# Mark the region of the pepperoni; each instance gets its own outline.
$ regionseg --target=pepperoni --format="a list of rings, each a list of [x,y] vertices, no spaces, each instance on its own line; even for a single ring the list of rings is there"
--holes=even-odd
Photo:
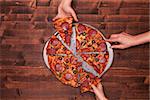
[[[95,78],[95,76],[94,75],[90,73],[89,76],[91,78]]]
[[[68,73],[66,74],[65,75],[65,79],[69,81],[70,80],[73,78],[72,74]]]
[[[70,62],[70,58],[65,58],[65,62],[68,63]]]
[[[88,31],[88,33],[90,36],[94,36],[97,32],[96,30],[92,29]]]
[[[88,87],[89,85],[89,81],[87,80],[85,80],[82,84],[83,87]]]
[[[70,43],[71,36],[70,35],[66,35],[65,38],[66,43]]]
[[[100,45],[101,51],[105,51],[106,49],[106,44],[104,43],[100,43]]]
[[[52,45],[55,46],[60,42],[56,39],[52,41]]]
[[[47,49],[47,54],[55,54],[56,52],[57,51],[53,48],[49,48],[51,49]]]
[[[69,23],[65,22],[63,24],[62,22],[61,28],[62,26],[63,30],[68,30],[69,28]]]
[[[86,55],[83,55],[85,54],[81,55],[84,60],[88,60],[86,59],[90,56]]]
[[[78,28],[79,33],[83,33],[86,29],[86,27],[84,25],[80,24],[79,23]]]
[[[108,59],[109,57],[108,53],[107,55],[106,53],[105,58]]]
[[[59,64],[58,63],[55,67],[56,71],[62,71],[63,69],[63,67]]]
[[[84,48],[80,50],[83,52],[90,52],[91,50],[91,48]]]

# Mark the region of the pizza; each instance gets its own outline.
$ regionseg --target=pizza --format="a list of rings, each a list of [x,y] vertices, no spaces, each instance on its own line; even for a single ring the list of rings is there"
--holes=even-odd
[[[72,33],[72,28],[73,18],[72,17],[69,17],[65,18],[60,18],[54,21],[53,23],[55,28],[60,34],[62,38],[65,42],[66,43],[69,45],[70,45],[70,41]]]
[[[58,79],[63,83],[74,87],[80,87],[80,89],[82,93],[88,91],[93,91],[91,86],[89,85],[93,83],[96,87],[101,80],[100,78],[106,67],[109,61],[109,53],[107,49],[107,45],[105,40],[102,34],[97,30],[96,29],[84,24],[80,23],[74,23],[73,25],[73,19],[72,17],[68,17],[66,18],[62,18],[58,19],[53,22],[54,28],[58,31],[53,35],[52,35],[46,47],[46,53],[48,61],[48,65],[50,66],[50,69],[56,77]]]

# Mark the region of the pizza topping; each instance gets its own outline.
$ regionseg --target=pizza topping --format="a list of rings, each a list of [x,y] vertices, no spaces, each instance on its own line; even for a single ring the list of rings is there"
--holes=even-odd
[[[82,87],[88,87],[89,86],[89,82],[90,81],[86,80],[82,83]]]
[[[63,24],[62,22],[61,28],[62,26],[63,30],[68,30],[69,28],[69,23],[65,22]]]
[[[58,71],[62,71],[63,69],[63,68],[60,64],[56,64],[55,68],[57,72]]]
[[[84,60],[87,60],[89,56],[85,54],[81,55]]]
[[[95,78],[95,76],[93,74],[89,73],[89,77],[91,78]]]
[[[55,46],[60,42],[56,39],[52,41],[52,45]]]
[[[93,45],[89,44],[88,47],[91,47]]]
[[[95,42],[95,40],[92,40],[92,44],[96,43]]]
[[[66,49],[66,47],[63,47],[64,52]]]
[[[94,57],[97,57],[99,55],[97,54],[93,54]]]
[[[86,43],[86,41],[82,41],[81,44],[83,47]]]
[[[70,62],[70,58],[65,58],[65,62],[68,63]]]
[[[87,75],[86,78],[89,78],[89,75]]]
[[[66,43],[70,43],[71,36],[70,35],[66,35],[65,38]]]
[[[91,49],[89,48],[84,48],[80,50],[83,52],[90,52]]]
[[[69,69],[69,67],[70,66],[66,65],[66,69]]]
[[[76,65],[78,61],[78,59],[72,56],[70,60],[72,64]]]
[[[85,36],[86,36],[86,32],[83,32],[82,35]]]
[[[77,74],[78,71],[77,70],[73,70],[73,73],[76,74]]]
[[[97,58],[95,58],[95,61],[98,62],[100,60]]]
[[[66,74],[65,75],[65,79],[69,81],[70,80],[73,78],[72,74],[68,73]]]
[[[92,36],[93,36],[98,32],[96,30],[92,29],[88,31],[88,34]]]
[[[83,33],[86,29],[86,27],[84,25],[80,24],[79,23],[78,28],[79,33]]]
[[[60,73],[58,73],[58,77],[60,78],[62,74]]]
[[[100,43],[101,51],[105,51],[106,49],[106,44],[104,43]]]
[[[65,34],[68,34],[68,31],[64,31]]]
[[[62,57],[57,58],[60,60],[62,60]]]
[[[109,58],[108,54],[105,54],[105,58],[108,59]]]
[[[51,49],[47,49],[47,54],[55,54],[56,52],[57,51],[53,48],[49,48]]]

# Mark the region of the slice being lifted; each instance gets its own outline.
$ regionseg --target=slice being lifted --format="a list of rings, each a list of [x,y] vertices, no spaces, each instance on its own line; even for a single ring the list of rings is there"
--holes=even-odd
[[[53,23],[55,28],[60,34],[60,35],[65,42],[66,44],[70,46],[70,42],[72,33],[72,28],[73,18],[71,17],[67,17],[65,18],[60,18],[54,21]]]

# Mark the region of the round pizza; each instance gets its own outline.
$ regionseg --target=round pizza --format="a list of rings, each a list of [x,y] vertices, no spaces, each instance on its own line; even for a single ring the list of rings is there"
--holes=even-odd
[[[113,58],[113,52],[111,48],[109,43],[105,41],[105,38],[100,31],[89,25],[81,23],[73,23],[73,18],[69,17],[65,18],[57,19],[57,20],[53,22],[55,28],[57,32],[53,35],[51,37],[47,42],[44,48],[43,57],[44,55],[44,60],[49,69],[51,70],[56,77],[57,78],[63,83],[74,87],[80,87],[81,91],[81,92],[92,91],[90,84],[93,84],[97,86],[97,85],[100,81],[101,76],[108,70],[112,62]]]

